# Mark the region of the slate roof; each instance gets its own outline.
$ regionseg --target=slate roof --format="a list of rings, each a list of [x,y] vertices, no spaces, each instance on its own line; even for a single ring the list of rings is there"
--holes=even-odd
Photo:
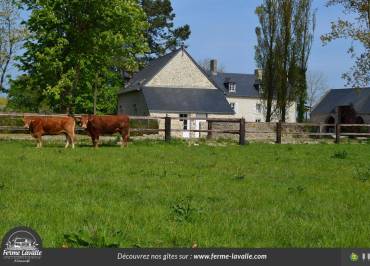
[[[138,90],[155,76],[172,58],[176,56],[176,54],[182,49],[180,48],[163,56],[153,60],[143,69],[140,71],[134,74],[132,78],[127,85],[120,93],[123,93],[131,91]]]
[[[218,87],[222,89],[226,94],[227,97],[241,97],[258,98],[260,97],[259,92],[257,89],[258,81],[256,82],[255,74],[250,74],[228,73],[218,73],[215,75],[209,72],[208,71],[208,76],[215,81]],[[236,83],[236,92],[229,92],[225,85],[228,82],[232,82]]]
[[[333,89],[328,92],[315,107],[313,111],[312,110],[312,115],[321,113],[334,113],[337,106],[353,106],[354,110],[358,113],[365,113],[370,114],[370,87],[366,88],[362,88],[340,89]]]
[[[184,48],[180,48],[166,55],[152,61],[143,69],[140,72],[136,73],[124,89],[118,93],[121,94],[137,91],[142,91],[148,108],[150,112],[184,113],[220,114],[234,114],[234,113],[226,99],[224,90],[219,87],[213,79],[208,76],[208,75],[187,52]],[[161,71],[164,66],[181,51],[185,52],[197,67],[214,85],[216,89],[192,88],[146,87],[146,85],[155,75]]]
[[[234,112],[228,104],[222,91],[215,89],[178,88],[144,87],[142,89],[148,108],[151,112],[185,113],[220,114],[234,114]]]

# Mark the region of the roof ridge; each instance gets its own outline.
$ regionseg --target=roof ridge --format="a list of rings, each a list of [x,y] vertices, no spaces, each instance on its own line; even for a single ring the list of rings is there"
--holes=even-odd
[[[224,74],[228,75],[226,74],[239,75],[244,75],[255,76],[255,74],[251,73],[244,73],[230,72],[217,72],[217,74]]]
[[[370,87],[355,87],[351,88],[336,88],[329,90],[331,91],[346,90],[366,90],[370,89]]]
[[[152,60],[142,69],[134,74],[132,78],[127,84],[119,93],[123,93],[130,90],[128,88],[132,87],[131,90],[135,89],[140,89],[140,87],[147,84],[154,76],[160,72],[163,68],[178,52],[182,50],[182,48],[178,48],[178,49],[172,51],[164,55]]]

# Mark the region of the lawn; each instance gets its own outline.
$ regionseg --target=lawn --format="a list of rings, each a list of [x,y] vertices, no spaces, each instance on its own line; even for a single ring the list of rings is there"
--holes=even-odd
[[[214,142],[214,147],[203,143],[193,145],[178,141],[169,144],[161,141],[136,141],[125,150],[109,144],[96,150],[86,145],[66,150],[61,145],[48,143],[41,149],[36,149],[33,141],[0,141],[0,237],[13,227],[21,225],[30,226],[40,234],[44,247],[71,247],[82,246],[105,247],[117,245],[121,247],[191,247],[194,243],[199,247],[370,247],[370,144],[347,144],[287,145],[253,144],[242,146]]]

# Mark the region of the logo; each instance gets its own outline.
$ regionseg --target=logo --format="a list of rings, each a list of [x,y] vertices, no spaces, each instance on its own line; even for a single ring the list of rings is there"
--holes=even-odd
[[[359,256],[355,253],[351,253],[350,258],[351,261],[353,262],[357,262],[359,260]]]
[[[11,230],[7,233],[3,239],[2,244],[1,253],[2,251],[2,259],[12,262],[16,262],[28,263],[33,260],[37,260],[41,258],[42,254],[42,244],[41,239],[37,233],[30,228],[24,227],[18,227]]]

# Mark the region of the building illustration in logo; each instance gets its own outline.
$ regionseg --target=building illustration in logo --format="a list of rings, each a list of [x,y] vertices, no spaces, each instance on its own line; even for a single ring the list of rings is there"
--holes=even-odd
[[[2,258],[5,260],[9,260],[15,262],[29,262],[35,259],[40,259],[42,254],[41,247],[41,240],[37,233],[32,230],[32,229],[24,227],[19,227],[14,229],[13,229],[7,233],[3,240],[2,247]]]

